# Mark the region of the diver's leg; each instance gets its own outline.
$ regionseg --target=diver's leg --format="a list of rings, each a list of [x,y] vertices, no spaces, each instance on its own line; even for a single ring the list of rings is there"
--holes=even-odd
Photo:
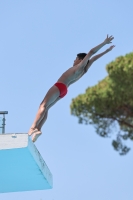
[[[48,114],[48,110],[45,112],[45,113],[44,117],[41,121],[37,127],[37,129],[33,132],[32,141],[35,142],[41,134],[42,134],[41,129],[44,123],[46,122]],[[53,106],[57,101],[61,99],[59,96],[56,101],[48,107],[48,109]]]
[[[38,128],[39,125],[45,116],[45,114],[47,111],[50,106],[51,108],[51,105],[55,105],[53,104],[57,101],[60,94],[59,90],[56,86],[52,86],[48,92],[47,93],[39,107],[39,109],[37,113],[36,117],[28,133],[30,135],[32,135],[35,131],[39,131]]]

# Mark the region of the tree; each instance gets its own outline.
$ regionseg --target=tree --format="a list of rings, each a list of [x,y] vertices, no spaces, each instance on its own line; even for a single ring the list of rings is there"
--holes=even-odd
[[[71,110],[71,114],[77,116],[80,123],[93,124],[98,134],[103,137],[108,137],[114,134],[114,128],[119,127],[116,135],[116,139],[111,142],[115,150],[116,150],[121,154],[119,155],[124,155],[130,150],[127,146],[123,144],[123,140],[127,140],[128,139],[133,140],[133,53],[131,53],[124,56],[120,56],[106,66],[106,69],[109,75],[106,77],[96,85],[92,87],[87,88],[85,94],[80,95],[73,99],[70,106]]]

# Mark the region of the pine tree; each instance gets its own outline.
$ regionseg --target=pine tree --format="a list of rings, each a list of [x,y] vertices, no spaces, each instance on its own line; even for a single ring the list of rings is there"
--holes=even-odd
[[[133,140],[133,53],[131,53],[124,56],[120,56],[106,66],[106,69],[109,75],[106,77],[96,85],[92,87],[87,88],[85,94],[80,95],[73,99],[70,107],[71,109],[71,114],[77,116],[80,123],[93,124],[98,134],[103,137],[108,137],[114,134],[114,127],[118,126],[118,131],[116,135],[116,139],[111,142],[115,150],[116,150],[122,155],[124,155],[131,149],[124,145],[123,141],[128,139]]]

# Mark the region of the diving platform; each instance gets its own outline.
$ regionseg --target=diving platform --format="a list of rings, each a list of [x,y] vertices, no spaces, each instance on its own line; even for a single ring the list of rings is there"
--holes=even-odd
[[[23,191],[42,190],[51,189],[53,185],[53,180],[52,175],[50,171],[35,145],[30,138],[27,133],[18,133],[14,134],[0,134],[0,193],[19,192]]]

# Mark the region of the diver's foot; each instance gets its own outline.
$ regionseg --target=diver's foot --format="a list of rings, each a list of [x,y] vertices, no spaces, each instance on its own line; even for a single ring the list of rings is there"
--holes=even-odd
[[[42,133],[41,131],[37,131],[35,132],[34,132],[32,137],[32,141],[35,142]]]
[[[34,133],[38,131],[38,129],[36,128],[30,128],[30,129],[28,133],[29,137],[30,136]]]

